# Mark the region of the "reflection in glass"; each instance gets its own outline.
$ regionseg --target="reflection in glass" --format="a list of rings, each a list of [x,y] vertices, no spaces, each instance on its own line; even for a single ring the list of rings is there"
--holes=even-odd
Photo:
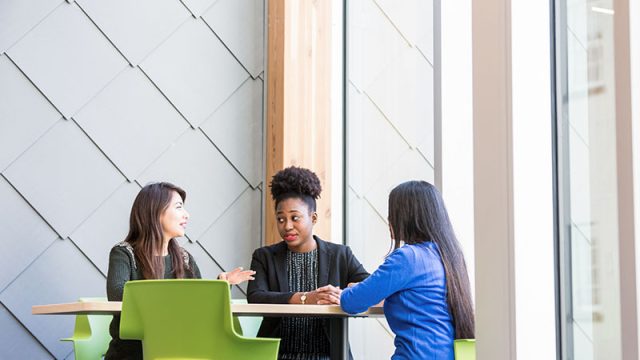
[[[557,25],[558,81],[560,93],[558,120],[558,164],[560,205],[562,290],[563,308],[563,346],[564,358],[585,360],[592,359],[620,359],[620,331],[617,215],[614,70],[613,53],[613,1],[559,0]]]

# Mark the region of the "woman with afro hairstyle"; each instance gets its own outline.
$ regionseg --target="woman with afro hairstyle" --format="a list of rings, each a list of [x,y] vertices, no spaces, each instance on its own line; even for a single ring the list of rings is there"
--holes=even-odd
[[[320,196],[321,188],[320,182],[316,174],[306,168],[289,167],[274,174],[270,185],[271,195],[275,202],[276,221],[279,233],[284,241],[257,249],[253,254],[251,269],[255,271],[255,278],[248,286],[248,303],[296,304],[339,304],[341,291],[350,283],[363,282],[369,275],[347,246],[325,242],[313,234],[313,228],[318,218],[316,211],[316,199]],[[302,318],[287,317],[283,318],[265,317],[257,336],[282,338],[278,359],[330,359],[329,325],[326,319],[306,317]]]
[[[341,307],[347,313],[357,313],[365,310],[370,306],[384,300],[384,313],[389,325],[396,336],[394,342],[396,350],[391,359],[431,359],[454,360],[453,340],[474,338],[474,314],[469,279],[463,253],[452,227],[441,195],[434,186],[424,181],[409,181],[395,187],[389,195],[388,218],[391,237],[394,249],[387,257],[382,265],[367,279],[341,292]]]

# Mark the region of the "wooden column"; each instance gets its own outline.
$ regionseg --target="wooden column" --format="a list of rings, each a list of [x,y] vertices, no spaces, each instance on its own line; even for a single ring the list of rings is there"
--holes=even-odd
[[[265,197],[265,244],[272,244],[281,240],[276,227],[274,208],[268,185],[276,172],[288,166],[294,165],[309,168],[319,176],[323,189],[321,198],[318,202],[318,221],[313,232],[325,240],[330,240],[331,228],[331,100],[331,1],[307,0],[269,0],[267,16],[268,26],[267,57],[267,147]]]

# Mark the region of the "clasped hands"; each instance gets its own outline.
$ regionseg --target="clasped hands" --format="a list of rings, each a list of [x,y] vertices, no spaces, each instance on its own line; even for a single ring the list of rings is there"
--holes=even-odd
[[[343,290],[338,287],[331,285],[326,285],[315,290],[307,293],[307,297],[306,304],[332,305],[333,304],[340,305],[340,296]]]

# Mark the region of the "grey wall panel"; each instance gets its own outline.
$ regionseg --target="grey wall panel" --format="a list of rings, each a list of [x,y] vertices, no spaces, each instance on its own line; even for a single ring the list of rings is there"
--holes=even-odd
[[[253,251],[260,246],[261,199],[262,195],[261,190],[248,188],[231,206],[201,237],[199,241],[205,249],[217,259],[226,272],[240,266],[249,269]],[[238,226],[238,219],[242,219],[242,226]]]
[[[433,30],[433,13],[434,7],[433,0],[414,0],[408,1],[386,0],[376,0],[377,3],[389,19],[408,42],[413,45],[423,53],[431,64],[434,64],[433,43],[434,45]]]
[[[348,89],[349,99],[347,133],[352,134],[366,134],[366,136],[354,136],[349,139],[348,161],[350,172],[359,175],[350,177],[349,186],[359,195],[378,190],[374,186],[379,178],[389,175],[389,168],[398,161],[404,152],[409,149],[409,145],[394,126],[379,110],[366,94],[358,92],[352,85]]]
[[[4,54],[0,59],[0,171],[4,169],[22,152],[58,120],[61,116],[50,103],[46,100],[20,71]]]
[[[215,280],[220,273],[224,270],[215,262],[211,256],[217,259],[220,259],[220,254],[208,254],[199,242],[191,242],[182,237],[180,242],[185,249],[187,249],[195,259],[201,272],[202,278]],[[234,298],[246,298],[246,283],[234,286],[231,289],[231,296]]]
[[[121,71],[126,65],[125,59],[117,53],[108,41],[75,4],[63,4],[47,17],[7,52],[20,68],[68,119],[73,114]]]
[[[9,360],[28,359],[32,360],[47,359],[52,359],[53,357],[50,353],[29,334],[28,330],[21,325],[4,306],[0,304],[0,329],[2,329],[2,336],[0,336],[0,354],[4,360]]]
[[[224,270],[212,259],[218,257],[216,254],[208,254],[198,242],[190,241],[183,237],[179,239],[179,243],[192,255],[196,262],[201,273],[203,279],[216,279],[219,274]],[[211,256],[209,255],[213,255],[213,258]]]
[[[109,249],[127,233],[130,208],[140,186],[151,180],[171,181],[186,188],[188,195],[186,205],[192,216],[186,238],[179,240],[196,258],[205,278],[215,278],[222,270],[217,264],[248,265],[251,250],[260,244],[261,225],[262,141],[262,78],[253,79],[237,59],[245,58],[244,49],[261,49],[264,34],[254,32],[240,39],[251,44],[238,44],[235,35],[262,27],[263,19],[256,19],[255,4],[238,4],[252,21],[260,21],[260,25],[250,25],[235,11],[237,21],[225,22],[226,29],[216,35],[199,15],[211,7],[215,0],[165,0],[115,1],[78,0],[26,1],[0,0],[0,193],[0,229],[5,235],[0,241],[5,250],[0,257],[0,359],[74,358],[70,344],[57,341],[73,332],[73,316],[31,316],[31,305],[72,301],[81,296],[104,295]],[[237,245],[236,258],[224,259],[231,251],[206,251],[198,238],[214,225],[241,228],[248,243],[226,244],[228,250]],[[244,297],[245,285],[231,289],[234,297]],[[262,53],[252,53],[247,63],[264,57]],[[232,54],[223,44],[235,44],[237,54]],[[208,119],[206,135],[198,125]],[[216,18],[215,9],[206,14]]]
[[[99,0],[79,0],[76,1],[105,34],[133,65],[139,64],[141,60],[163,41],[185,21],[190,15],[186,8],[177,0],[138,0],[134,1],[122,0],[103,1]]]
[[[370,204],[366,198],[356,196],[355,192],[349,191],[349,210],[348,217],[350,224],[348,230],[349,232],[348,237],[357,241],[351,241],[349,245],[366,270],[371,273],[383,262],[386,255],[391,248],[391,243],[389,229],[385,221],[387,213],[380,213]]]
[[[434,120],[434,87],[433,68],[419,52],[412,48],[408,48],[401,52],[399,57],[389,64],[365,90],[372,100],[386,117],[391,121],[411,146],[421,145],[426,151],[427,158],[432,165],[434,164],[433,136]]]
[[[406,151],[396,163],[388,169],[388,174],[377,179],[372,189],[365,195],[370,204],[386,219],[388,212],[388,195],[393,188],[403,182],[411,180],[424,180],[434,184],[434,171],[430,164],[420,152],[413,149]]]
[[[201,272],[202,278],[207,279],[215,280],[220,273],[224,270],[214,260],[213,258],[220,259],[220,254],[210,254],[203,248],[199,242],[193,242],[189,241],[185,238],[181,238],[180,243],[195,259]],[[246,283],[239,286],[233,286],[231,289],[231,294],[233,298],[246,298]]]
[[[125,182],[118,188],[116,192],[112,195],[93,212],[90,217],[79,226],[70,236],[71,239],[81,250],[99,269],[106,276],[108,268],[108,256],[111,248],[126,237],[129,227],[129,216],[132,204],[140,188],[136,183]]]
[[[2,11],[0,11],[0,40],[0,53],[2,53],[17,41],[35,25],[64,1],[62,0],[33,0],[29,1],[19,0],[4,0],[2,6]]]
[[[95,267],[85,260],[81,252],[68,240],[58,240],[50,247],[8,287],[0,295],[0,300],[29,331],[34,334],[47,349],[57,357],[65,357],[72,349],[70,343],[58,341],[60,338],[70,336],[73,331],[74,318],[70,316],[35,316],[31,314],[31,305],[38,304],[63,303],[83,296],[87,297],[106,296],[106,291],[104,277]]]
[[[170,181],[184,188],[187,193],[185,206],[192,216],[187,227],[187,235],[193,240],[197,240],[206,229],[229,207],[248,185],[222,155],[199,130],[188,130],[174,146],[140,176],[139,181],[143,184],[153,181],[164,180]]]
[[[177,138],[190,126],[138,68],[129,68],[123,72],[90,102],[74,117],[87,133],[123,173],[130,179],[134,179],[169,147],[173,140]]]
[[[0,253],[0,264],[2,264],[2,271],[0,271],[0,292],[56,239],[57,235],[15,190],[8,184],[4,178],[0,177],[0,223],[0,231],[2,235],[0,239],[0,246],[4,249]]]
[[[371,0],[356,0],[347,2],[349,19],[348,24],[350,24],[347,33],[349,46],[348,53],[349,63],[358,65],[350,66],[348,72],[348,81],[353,83],[359,89],[365,88],[371,81],[375,80],[378,74],[385,69],[388,64],[393,61],[406,46],[407,42],[397,30],[393,24],[389,22],[388,17],[384,14],[375,1]]]
[[[263,70],[263,45],[262,36],[264,24],[264,0],[218,0],[202,17],[209,25],[231,51],[239,60],[255,79]],[[251,39],[259,39],[259,41],[251,41]],[[239,26],[244,31],[238,31]]]
[[[244,81],[248,77],[247,73],[204,22],[200,19],[188,21],[141,64],[141,67],[176,106],[192,125],[197,126],[216,110]]]
[[[124,181],[124,177],[115,170],[113,166],[77,126],[73,121],[60,120],[55,126],[18,159],[3,174],[13,185],[61,236],[66,236],[88,217],[93,210]]]
[[[207,9],[214,4],[218,0],[180,0],[189,10],[194,16],[194,17],[198,17],[202,15]]]
[[[209,138],[252,186],[256,187],[260,182],[263,176],[262,159],[263,148],[262,133],[263,83],[261,79],[253,80],[249,78],[218,110],[202,124],[201,128]]]

